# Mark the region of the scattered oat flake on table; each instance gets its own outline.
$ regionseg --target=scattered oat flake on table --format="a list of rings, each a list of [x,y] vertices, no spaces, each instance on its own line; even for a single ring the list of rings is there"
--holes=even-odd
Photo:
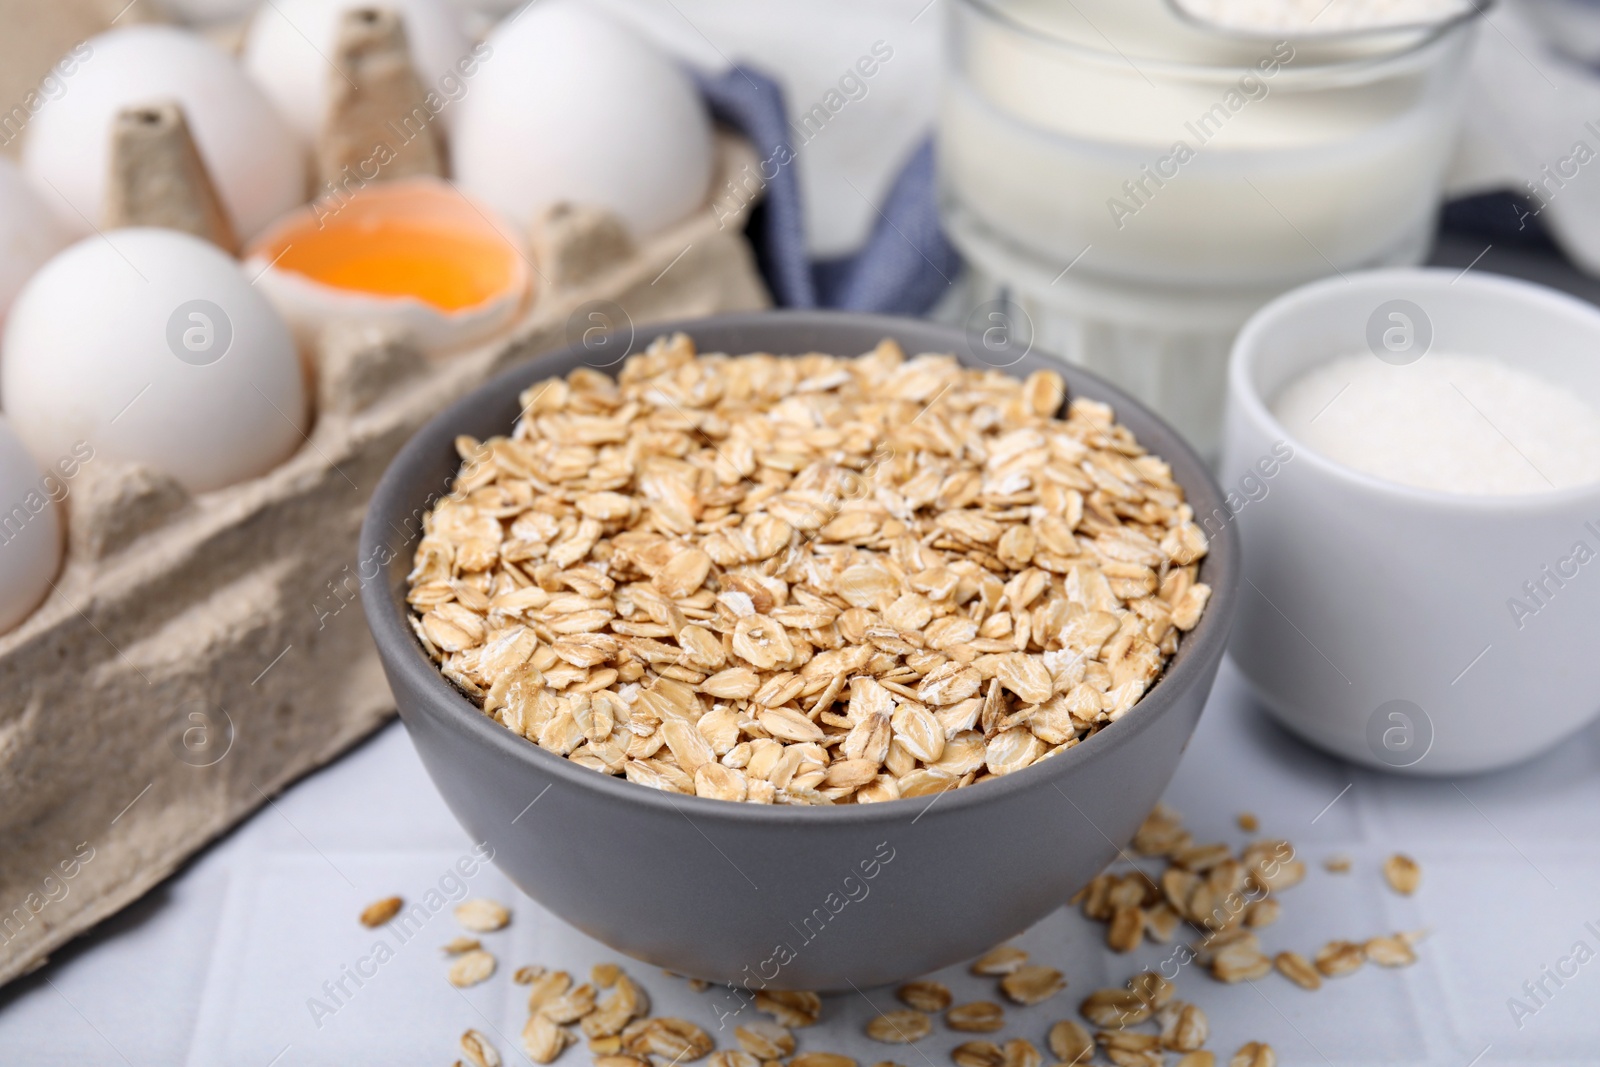
[[[1152,908],[1145,911],[1143,915],[1144,932],[1153,943],[1164,944],[1170,942],[1175,935],[1182,917],[1167,901],[1162,901]]]
[[[447,979],[453,985],[459,988],[465,988],[481,983],[493,975],[497,966],[496,958],[490,952],[480,949],[474,949],[461,954],[451,964],[447,973]]]
[[[1386,967],[1398,967],[1407,966],[1415,962],[1417,957],[1410,943],[1403,937],[1397,935],[1376,937],[1367,941],[1363,947],[1363,952],[1367,960],[1375,964]]]
[[[526,983],[529,987],[527,1009],[532,1014],[537,1014],[545,1003],[563,996],[571,988],[572,979],[569,973],[563,971],[549,972],[541,970]]]
[[[1229,1067],[1276,1067],[1277,1057],[1271,1046],[1263,1042],[1249,1042],[1240,1048],[1230,1060]]]
[[[1272,925],[1281,917],[1281,904],[1275,897],[1269,897],[1254,902],[1245,910],[1244,919],[1245,925],[1254,928],[1261,928]]]
[[[1275,892],[1292,887],[1304,879],[1306,868],[1304,862],[1296,858],[1296,851],[1288,841],[1274,839],[1258,839],[1247,845],[1240,855],[1240,861],[1248,871],[1250,880],[1264,890]]]
[[[1174,810],[1159,802],[1142,823],[1133,840],[1133,847],[1139,854],[1148,856],[1165,855],[1180,847],[1186,847],[1189,842],[1180,818]]]
[[[1279,972],[1291,981],[1305,989],[1314,991],[1321,988],[1322,979],[1316,968],[1301,954],[1291,951],[1282,951],[1274,958],[1274,963]]]
[[[765,1020],[754,1020],[735,1028],[734,1035],[741,1048],[763,1061],[779,1060],[791,1055],[795,1051],[796,1043],[794,1036],[789,1030],[776,1022]]]
[[[675,1062],[696,1060],[710,1053],[715,1047],[714,1041],[704,1029],[691,1021],[674,1017],[659,1017],[648,1020],[640,1030],[630,1038],[624,1033],[625,1046],[632,1052],[662,1057]]]
[[[632,1056],[614,1053],[603,1053],[595,1056],[592,1062],[594,1067],[653,1067],[649,1060]]]
[[[1118,1067],[1162,1067],[1163,1058],[1158,1039],[1153,1035],[1122,1030],[1096,1033],[1096,1039],[1108,1059]]]
[[[849,1057],[835,1053],[823,1052],[809,1052],[794,1057],[789,1063],[789,1067],[857,1067],[857,1062]]]
[[[361,913],[359,919],[364,926],[371,928],[379,927],[391,920],[403,908],[403,899],[398,896],[393,896],[370,903]]]
[[[502,1059],[497,1050],[481,1032],[474,1029],[469,1029],[463,1033],[460,1039],[460,1045],[467,1059],[476,1067],[501,1067]]]
[[[1022,1038],[1014,1038],[1006,1041],[1002,1047],[1002,1059],[1003,1067],[1042,1067],[1042,1054],[1032,1042]]]
[[[969,969],[972,974],[980,976],[1004,976],[1013,973],[1025,964],[1029,958],[1029,954],[1024,950],[1008,945],[1004,945],[992,949],[974,961]]]
[[[1335,940],[1327,943],[1315,954],[1314,965],[1321,974],[1327,977],[1335,977],[1347,975],[1359,969],[1365,959],[1363,946],[1357,943],[1345,940]]]
[[[1236,816],[1236,822],[1240,830],[1246,833],[1256,833],[1259,829],[1259,819],[1254,813],[1246,812],[1242,812]]]
[[[1054,1023],[1047,1035],[1047,1045],[1052,1053],[1060,1063],[1070,1067],[1074,1064],[1087,1063],[1093,1053],[1095,1046],[1093,1039],[1085,1028],[1074,1020],[1062,1020]]]
[[[948,1008],[952,1002],[952,994],[948,987],[936,981],[920,980],[906,983],[897,990],[897,995],[901,1001],[911,1007],[924,1012],[938,1013]]]
[[[755,1008],[759,1011],[773,1016],[776,1021],[789,1028],[800,1028],[813,1025],[820,1019],[822,1004],[819,996],[811,991],[770,991],[764,990],[756,993]]]
[[[1260,947],[1259,937],[1253,931],[1237,928],[1212,932],[1192,945],[1196,961],[1203,966],[1210,966],[1222,951],[1235,946],[1243,946],[1259,951]]]
[[[1352,859],[1346,854],[1336,854],[1326,858],[1323,863],[1324,869],[1330,873],[1339,874],[1349,873],[1352,866]]]
[[[590,984],[586,983],[571,989],[565,994],[546,1000],[539,1008],[540,1012],[559,1024],[569,1024],[575,1022],[594,1011],[596,1006],[596,989]]]
[[[632,1020],[647,1015],[650,1008],[650,1001],[647,993],[625,974],[618,974],[610,992],[593,1013],[583,1017],[581,1025],[584,1033],[593,1041],[621,1033]]]
[[[504,928],[510,921],[510,911],[496,901],[483,898],[477,898],[465,901],[454,909],[454,915],[459,925],[468,930],[480,933],[493,932]]]
[[[524,965],[516,970],[513,975],[513,980],[516,984],[529,985],[546,973],[546,968],[536,965]],[[470,939],[457,939],[458,942]],[[471,947],[477,947],[476,941]]]
[[[1162,1047],[1170,1051],[1187,1052],[1199,1050],[1209,1036],[1209,1020],[1203,1010],[1195,1004],[1178,1001],[1172,1001],[1158,1011],[1157,1020],[1161,1029],[1160,1040]]]
[[[1176,989],[1173,983],[1157,972],[1147,971],[1131,977],[1126,984],[1127,988],[1152,1009],[1161,1009],[1171,1001]]]
[[[1109,1028],[1120,1028],[1141,1023],[1149,1019],[1153,1013],[1150,1005],[1135,993],[1125,989],[1104,988],[1091,993],[1080,1005],[1080,1014],[1098,1026]]]
[[[1004,1067],[1004,1054],[999,1045],[987,1040],[975,1040],[962,1043],[951,1050],[951,1058],[958,1067]]]
[[[993,1032],[1001,1029],[1004,1024],[1004,1009],[997,1003],[985,1001],[977,1001],[956,1006],[948,1010],[945,1016],[946,1025],[953,1030],[964,1032]]]
[[[537,1063],[548,1064],[554,1061],[568,1045],[577,1040],[572,1033],[542,1015],[535,1014],[530,1017],[525,1025],[521,1035],[522,1044],[527,1055]]]
[[[448,955],[457,956],[482,947],[479,939],[466,937],[457,937],[441,946],[441,951]]]
[[[1028,1006],[1042,1003],[1066,987],[1067,982],[1061,971],[1049,967],[1029,964],[1018,968],[1000,980],[1000,987],[1005,996],[1017,1004]]]
[[[1406,855],[1397,853],[1385,860],[1383,870],[1385,879],[1393,890],[1403,895],[1412,895],[1420,885],[1421,869],[1415,860]]]
[[[408,581],[417,632],[442,673],[502,725],[558,756],[653,789],[746,803],[839,804],[933,795],[1011,774],[1087,738],[1132,711],[1199,620],[1211,591],[1198,577],[1207,542],[1166,463],[1146,453],[1105,404],[1075,397],[1060,415],[1065,383],[1051,370],[1021,380],[961,367],[951,356],[907,356],[891,341],[858,358],[699,355],[680,333],[629,359],[615,380],[588,367],[530,389],[510,436],[455,442],[463,464],[449,494],[426,517]]]
[[[1216,953],[1211,965],[1211,975],[1226,983],[1234,983],[1259,979],[1269,973],[1273,966],[1273,961],[1252,944],[1239,943],[1227,946]]]
[[[1214,843],[1196,844],[1180,849],[1171,855],[1172,864],[1191,872],[1202,873],[1231,857],[1231,850],[1225,842]]]
[[[1124,953],[1131,952],[1142,942],[1146,927],[1146,914],[1141,907],[1134,905],[1116,907],[1107,926],[1106,945],[1115,952]]]
[[[887,1043],[912,1043],[931,1033],[932,1025],[929,1015],[919,1010],[904,1009],[892,1011],[879,1015],[868,1022],[865,1029],[867,1036],[876,1041]]]

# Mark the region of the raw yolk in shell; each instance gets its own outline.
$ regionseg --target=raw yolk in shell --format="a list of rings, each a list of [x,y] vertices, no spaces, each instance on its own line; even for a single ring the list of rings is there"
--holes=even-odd
[[[460,194],[442,181],[419,179],[415,181],[381,182],[361,190],[343,205],[319,205],[297,226],[276,233],[263,253],[280,270],[288,270],[330,287],[390,298],[410,296],[447,313],[478,306],[525,284],[525,270],[515,247]]]
[[[323,229],[297,232],[276,265],[336,288],[389,297],[411,296],[446,312],[477,306],[505,292],[515,281],[515,251],[491,231],[440,226],[427,219],[408,219],[403,212],[384,218],[328,219]]]

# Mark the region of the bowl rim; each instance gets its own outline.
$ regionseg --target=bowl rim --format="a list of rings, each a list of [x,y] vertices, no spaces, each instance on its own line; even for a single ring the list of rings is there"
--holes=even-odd
[[[820,805],[757,804],[666,793],[587,768],[545,750],[490,718],[441,674],[423,650],[406,618],[409,607],[390,587],[393,558],[361,590],[364,612],[386,670],[423,695],[416,708],[439,724],[533,767],[556,781],[615,802],[635,804],[690,820],[786,827],[900,823],[919,804],[913,823],[937,805],[944,815],[1005,803],[1013,795],[1050,784],[1076,809],[1077,805],[1058,783],[1080,762],[1131,744],[1206,676],[1226,650],[1242,573],[1237,525],[1230,520],[1210,539],[1212,594],[1197,626],[1183,637],[1179,651],[1153,686],[1121,720],[1075,746],[979,788],[955,788],[931,795],[870,804]],[[454,427],[483,404],[520,391],[549,372],[543,369],[583,350],[580,343],[547,351],[502,371],[427,421],[396,454],[373,493],[360,533],[359,559],[372,559],[389,541],[383,536],[394,519],[424,510],[402,488],[414,468],[437,459],[430,450],[454,441]],[[854,328],[874,339],[865,343],[864,353],[879,339],[912,333],[940,338],[939,355],[971,351],[961,330],[931,322],[896,316],[820,310],[769,310],[646,323],[636,329],[628,354],[639,352],[659,335],[710,329]],[[1042,357],[1067,381],[1069,398],[1087,387],[1113,405],[1120,423],[1129,410],[1146,428],[1138,434],[1142,446],[1170,463],[1177,455],[1199,483],[1179,482],[1197,516],[1224,506],[1224,495],[1206,464],[1163,419],[1103,379],[1052,357]]]
[[[1265,334],[1288,325],[1308,310],[1332,304],[1364,291],[1375,295],[1403,291],[1415,294],[1476,291],[1477,296],[1525,316],[1566,317],[1592,330],[1600,343],[1600,308],[1568,293],[1512,276],[1431,268],[1390,268],[1356,272],[1307,283],[1278,296],[1255,312],[1240,330],[1231,348],[1227,374],[1230,405],[1238,405],[1238,414],[1269,435],[1289,442],[1320,476],[1346,488],[1396,505],[1411,506],[1451,516],[1567,514],[1575,507],[1600,499],[1600,481],[1528,493],[1474,494],[1424,488],[1384,478],[1344,464],[1302,440],[1282,424],[1257,386]],[[1313,366],[1341,357],[1335,352]],[[1536,374],[1542,381],[1561,385]]]

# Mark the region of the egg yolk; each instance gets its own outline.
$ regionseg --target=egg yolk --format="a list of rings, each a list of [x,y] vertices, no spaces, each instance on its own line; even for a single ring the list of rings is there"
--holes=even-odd
[[[505,292],[514,282],[514,249],[491,233],[462,231],[398,215],[386,218],[334,219],[322,229],[296,233],[276,265],[332,287],[388,297],[410,296],[447,312],[477,306]]]

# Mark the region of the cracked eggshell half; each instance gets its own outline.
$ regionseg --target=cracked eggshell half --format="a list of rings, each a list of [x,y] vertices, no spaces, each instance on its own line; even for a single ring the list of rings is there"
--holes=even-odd
[[[342,321],[382,323],[406,329],[425,352],[440,353],[485,340],[511,325],[531,289],[531,271],[523,242],[510,226],[447,182],[432,177],[373,183],[342,199],[324,198],[279,220],[247,248],[245,270],[289,322],[304,345],[313,345],[325,326]]]
[[[86,441],[99,461],[138,462],[166,472],[193,492],[218,489],[265,473],[296,451],[310,425],[305,375],[288,326],[233,259],[208,242],[171,229],[128,228],[81,240],[52,259],[28,282],[13,305],[0,348],[0,385],[8,420],[35,460],[47,469]]]

